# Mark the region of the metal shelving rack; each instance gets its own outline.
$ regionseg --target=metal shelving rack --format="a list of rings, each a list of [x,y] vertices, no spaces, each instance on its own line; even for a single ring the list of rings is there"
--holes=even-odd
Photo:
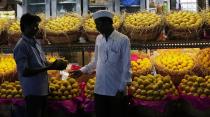
[[[182,41],[176,40],[178,41],[171,41],[153,42],[141,42],[131,43],[131,49],[162,49],[179,48],[203,48],[210,47],[210,40],[205,40],[187,41]],[[93,43],[84,43],[82,44],[78,43],[74,43],[76,44],[60,45],[43,45],[43,48],[45,52],[72,52],[89,51],[93,51],[94,49],[95,44]],[[13,48],[8,46],[0,46],[0,51],[4,53],[12,53]]]
[[[24,0],[22,1],[23,3],[22,7],[23,11],[22,12],[23,14],[27,12],[34,13],[41,13],[41,12],[47,15],[45,16],[48,17],[50,16],[50,0]],[[21,16],[21,13],[20,14]]]
[[[210,40],[205,40],[187,41],[182,41],[176,40],[178,41],[171,41],[153,42],[141,42],[131,43],[131,49],[134,50],[138,50],[143,49],[147,51],[147,50],[152,49],[163,49],[180,48],[205,48],[210,47]],[[85,52],[92,51],[94,51],[95,45],[94,43],[82,43],[84,44],[78,43],[74,43],[76,44],[60,45],[43,45],[43,48],[45,52],[51,52],[66,53],[81,52],[82,56],[82,65],[85,65]],[[3,53],[12,53],[13,51],[13,47],[4,46],[0,46],[0,51]]]
[[[123,11],[126,10],[126,12],[131,12],[131,11],[133,12],[143,10],[147,9],[146,8],[146,0],[135,0],[139,2],[139,4],[135,4],[127,6],[126,6],[121,3],[123,1],[119,0],[115,0],[115,4],[114,7],[115,13],[119,14]]]
[[[210,47],[210,40],[198,40],[194,41],[171,41],[155,42],[148,42],[143,44],[143,48],[148,49],[164,49],[179,48],[203,48]]]
[[[84,16],[89,14],[90,12],[94,12],[98,10],[107,9],[110,11],[113,11],[114,10],[113,5],[114,7],[114,3],[113,0],[105,1],[101,3],[97,3],[97,1],[95,0],[95,3],[90,3],[90,1],[88,0],[83,0],[83,14]]]
[[[81,0],[52,0],[51,3],[52,16],[54,17],[65,14],[65,13],[70,12],[75,12],[81,15]]]

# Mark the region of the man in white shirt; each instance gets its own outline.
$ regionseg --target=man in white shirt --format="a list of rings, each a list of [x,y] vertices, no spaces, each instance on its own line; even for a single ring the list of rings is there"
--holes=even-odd
[[[77,77],[84,73],[92,73],[96,68],[96,82],[94,90],[95,96],[95,101],[96,117],[124,117],[126,110],[127,102],[125,97],[127,85],[131,82],[130,71],[129,72],[130,66],[130,43],[129,38],[125,35],[120,33],[114,29],[113,24],[113,14],[110,12],[105,10],[101,10],[94,13],[93,17],[95,21],[96,27],[100,34],[97,36],[95,46],[95,55],[94,60],[87,65],[83,67],[78,71],[73,71],[73,76]]]

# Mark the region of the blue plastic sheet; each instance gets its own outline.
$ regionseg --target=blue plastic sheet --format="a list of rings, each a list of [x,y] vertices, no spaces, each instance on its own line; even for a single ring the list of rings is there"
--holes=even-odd
[[[140,0],[120,0],[121,4],[125,6],[138,5],[140,5]]]

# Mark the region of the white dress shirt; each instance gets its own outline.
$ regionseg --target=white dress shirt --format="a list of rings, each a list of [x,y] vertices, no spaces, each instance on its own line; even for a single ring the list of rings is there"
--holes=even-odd
[[[100,95],[115,96],[118,90],[119,91],[125,91],[127,83],[131,82],[130,67],[130,42],[128,37],[123,34],[119,33],[118,31],[114,30],[108,38],[107,42],[105,38],[102,34],[101,34],[97,36],[95,46],[95,53],[94,60],[87,65],[81,68],[82,73],[90,73],[94,70],[96,69],[96,82],[94,90],[95,93]]]

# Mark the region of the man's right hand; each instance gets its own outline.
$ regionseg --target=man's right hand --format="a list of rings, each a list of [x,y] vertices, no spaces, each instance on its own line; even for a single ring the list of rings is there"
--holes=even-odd
[[[70,77],[77,78],[81,76],[83,74],[81,70],[77,70],[75,71],[71,71],[70,73]]]
[[[48,68],[50,69],[48,70],[62,70],[66,69],[67,65],[67,61],[65,61],[61,59],[56,59],[56,61],[51,64]]]

